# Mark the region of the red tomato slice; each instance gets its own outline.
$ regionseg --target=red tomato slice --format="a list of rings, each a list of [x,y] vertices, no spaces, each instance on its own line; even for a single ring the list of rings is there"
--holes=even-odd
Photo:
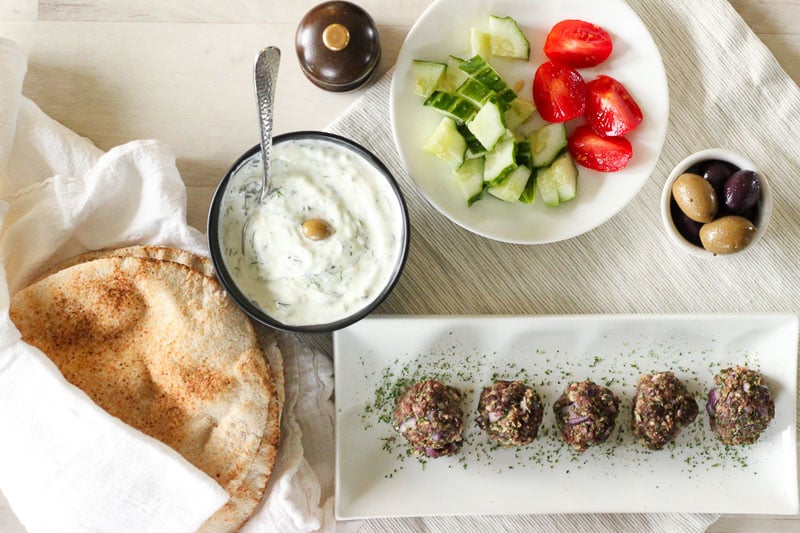
[[[597,135],[588,125],[582,125],[575,130],[568,140],[568,148],[570,153],[575,161],[585,167],[602,172],[612,172],[620,170],[626,167],[633,154],[632,147],[629,141],[623,137],[608,137]]]
[[[542,118],[550,122],[563,122],[583,115],[586,104],[586,90],[585,83],[581,75],[572,68],[552,62],[544,62],[536,71],[533,82],[532,93],[537,108]]]
[[[642,113],[638,105],[623,85],[615,79],[601,74],[598,78],[586,84],[587,92],[587,104],[585,116],[588,123],[596,133],[606,136],[621,136],[636,128],[642,121]]]
[[[595,66],[603,62],[610,56],[613,46],[610,35],[602,28],[594,24],[580,20],[569,19],[560,22],[553,26],[546,38],[544,46],[544,53],[550,59],[564,64],[573,68],[583,68]]]

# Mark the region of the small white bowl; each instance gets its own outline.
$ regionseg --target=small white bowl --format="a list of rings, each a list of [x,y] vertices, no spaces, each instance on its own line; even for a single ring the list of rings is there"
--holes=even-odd
[[[737,254],[754,246],[764,233],[768,225],[772,209],[772,200],[770,188],[767,180],[763,173],[757,169],[754,163],[740,154],[724,149],[715,148],[700,151],[688,156],[677,165],[667,179],[662,192],[661,205],[662,220],[667,233],[674,244],[681,249],[694,256],[702,258],[711,258]],[[740,169],[752,170],[758,174],[761,188],[761,196],[759,200],[758,220],[754,221],[756,232],[752,240],[747,247],[733,254],[722,254],[716,255],[689,241],[681,235],[674,223],[671,214],[672,186],[675,180],[693,166],[703,161],[719,160],[729,163]]]

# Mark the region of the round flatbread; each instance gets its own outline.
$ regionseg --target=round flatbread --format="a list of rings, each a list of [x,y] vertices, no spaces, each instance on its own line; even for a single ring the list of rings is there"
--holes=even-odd
[[[177,248],[159,245],[133,245],[125,247],[99,250],[86,252],[67,259],[45,270],[33,283],[59,271],[78,264],[108,257],[140,257],[175,262],[186,266],[215,280],[216,274],[213,264],[210,258]],[[258,339],[269,364],[275,385],[279,412],[282,414],[285,399],[285,387],[282,355],[278,347],[275,331],[264,327],[259,327],[258,334]]]
[[[263,495],[274,461],[279,439],[279,406],[271,372],[258,345],[252,325],[213,279],[177,262],[129,256],[97,258],[62,269],[20,291],[12,298],[11,317],[27,342],[39,348],[53,360],[67,379],[87,393],[99,406],[128,424],[165,443],[217,481],[231,496],[231,500],[205,523],[201,531],[232,531],[238,529],[251,515]]]
[[[171,247],[155,245],[133,245],[124,247],[85,252],[67,259],[48,268],[35,279],[34,283],[54,273],[74,265],[98,259],[109,257],[138,257],[170,261],[182,264],[209,277],[215,278],[215,271],[212,262],[209,258],[180,249]]]

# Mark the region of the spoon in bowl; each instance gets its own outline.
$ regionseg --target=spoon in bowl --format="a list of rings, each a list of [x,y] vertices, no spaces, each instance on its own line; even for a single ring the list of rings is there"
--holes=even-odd
[[[262,173],[261,188],[257,197],[259,206],[263,202],[269,192],[269,178],[271,159],[274,101],[278,70],[280,59],[280,51],[277,47],[271,46],[260,51],[256,59],[254,67],[254,82],[259,116],[261,163]],[[249,206],[245,205],[245,221],[242,228],[242,252],[245,252],[246,235],[250,220],[249,211]]]

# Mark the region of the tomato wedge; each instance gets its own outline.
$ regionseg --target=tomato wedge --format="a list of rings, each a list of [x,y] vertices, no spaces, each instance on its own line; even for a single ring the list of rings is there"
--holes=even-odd
[[[611,54],[613,47],[610,35],[602,28],[594,24],[581,20],[569,19],[556,23],[546,37],[544,48],[545,55],[550,59],[574,68],[584,68],[596,66],[606,60]]]
[[[626,167],[633,154],[632,147],[629,141],[623,137],[609,137],[598,135],[587,125],[582,125],[575,130],[568,140],[568,148],[570,153],[575,161],[585,167],[602,172],[612,172],[620,170]]]
[[[535,104],[542,118],[550,122],[563,122],[583,115],[586,105],[586,86],[582,77],[575,69],[550,61],[540,65],[534,75],[532,91]]]
[[[621,136],[636,128],[642,121],[642,112],[638,105],[624,86],[614,78],[601,74],[599,77],[586,84],[587,92],[587,103],[585,117],[588,123],[596,133],[606,136]]]

